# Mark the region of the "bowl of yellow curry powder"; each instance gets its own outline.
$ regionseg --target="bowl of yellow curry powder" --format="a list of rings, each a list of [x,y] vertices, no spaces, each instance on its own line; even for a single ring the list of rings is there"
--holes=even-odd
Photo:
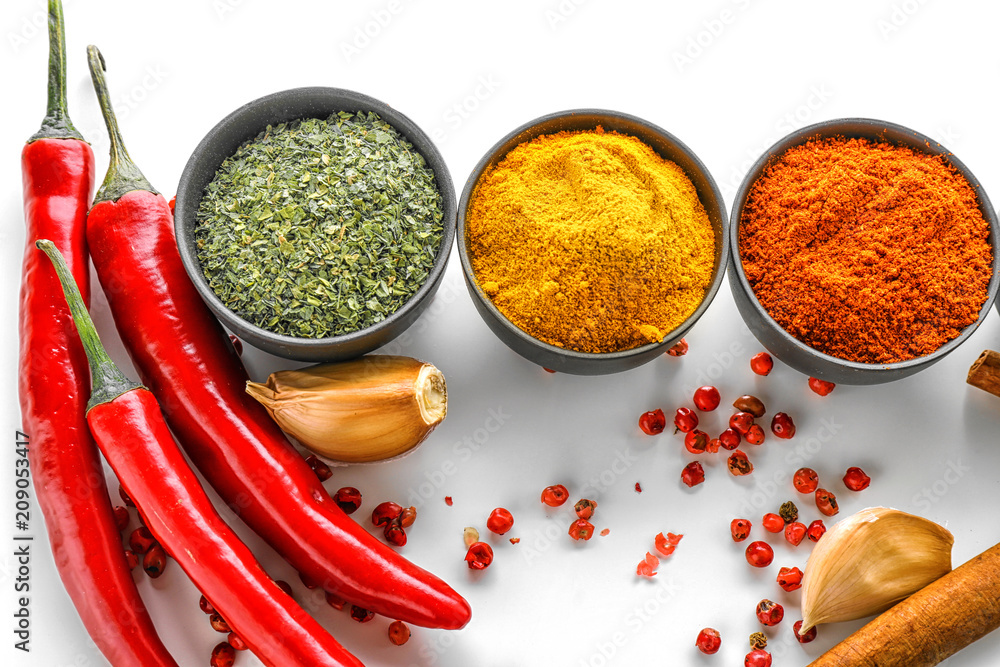
[[[706,167],[688,147],[664,130],[641,119],[614,111],[584,109],[549,114],[519,127],[498,142],[477,165],[467,181],[459,204],[458,235],[461,263],[473,301],[487,325],[509,347],[527,359],[551,370],[584,375],[613,373],[636,367],[663,353],[683,337],[706,310],[724,278],[729,252],[726,240],[728,220],[722,195]]]

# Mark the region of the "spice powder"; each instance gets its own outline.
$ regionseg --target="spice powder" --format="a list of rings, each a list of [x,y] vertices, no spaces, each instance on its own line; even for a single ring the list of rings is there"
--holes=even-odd
[[[634,137],[598,129],[591,131],[564,132],[540,136],[516,147],[479,179],[467,212],[466,240],[476,281],[504,316],[530,335],[549,344],[583,352],[600,353],[624,350],[659,341],[691,315],[703,299],[712,279],[716,236],[694,186],[683,170]]]
[[[975,322],[986,299],[994,253],[988,241],[989,227],[978,206],[975,190],[945,158],[889,143],[838,137],[812,140],[777,157],[752,186],[740,220],[739,247],[745,274],[761,306],[791,335],[815,349],[846,360],[865,363],[892,363],[927,355],[958,335],[963,328]]]

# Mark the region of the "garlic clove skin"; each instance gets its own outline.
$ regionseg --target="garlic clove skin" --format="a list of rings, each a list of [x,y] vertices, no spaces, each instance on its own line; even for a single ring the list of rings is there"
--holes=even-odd
[[[819,624],[853,620],[879,613],[951,571],[952,534],[940,525],[926,519],[893,509],[877,507],[866,509],[840,521],[829,529],[815,546],[807,562],[802,589],[802,633]]]
[[[265,384],[247,382],[247,392],[262,404],[282,429],[312,451],[335,462],[374,462],[396,457],[410,451],[422,442],[447,415],[447,388],[443,374],[434,366],[408,357],[381,355],[370,355],[356,360],[272,373]]]

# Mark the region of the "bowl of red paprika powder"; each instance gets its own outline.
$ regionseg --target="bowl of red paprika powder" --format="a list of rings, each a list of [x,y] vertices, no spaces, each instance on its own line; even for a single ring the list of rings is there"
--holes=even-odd
[[[772,354],[804,374],[840,384],[877,384],[904,378],[932,365],[960,346],[989,314],[1000,286],[1000,266],[995,251],[1000,232],[997,216],[983,188],[967,167],[944,147],[912,129],[879,120],[851,118],[828,121],[800,129],[777,142],[751,168],[736,194],[730,229],[732,264],[730,282],[736,305],[753,334]]]
[[[658,357],[680,340],[706,311],[721,284],[728,264],[727,218],[724,200],[711,174],[695,154],[672,134],[642,119],[615,111],[584,109],[549,114],[515,128],[488,151],[469,176],[458,205],[458,247],[466,282],[477,311],[497,337],[519,355],[549,370],[581,375],[607,374],[631,369]]]

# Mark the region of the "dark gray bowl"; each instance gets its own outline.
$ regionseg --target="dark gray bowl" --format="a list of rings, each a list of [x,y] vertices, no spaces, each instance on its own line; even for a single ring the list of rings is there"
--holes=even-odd
[[[728,262],[727,217],[723,197],[707,168],[689,148],[668,132],[639,118],[619,112],[594,109],[579,109],[548,114],[518,127],[494,145],[478,163],[465,184],[459,203],[458,244],[461,262],[467,286],[477,310],[491,330],[510,348],[525,358],[551,370],[580,375],[598,375],[624,371],[646,363],[669,349],[685,335],[708,308],[722,282]],[[482,174],[493,167],[515,147],[540,135],[566,131],[593,130],[599,125],[604,128],[637,137],[655,150],[663,157],[679,165],[692,181],[712,223],[715,234],[716,249],[712,281],[701,304],[682,324],[665,336],[662,342],[649,344],[628,350],[608,353],[585,353],[557,347],[534,338],[509,321],[496,307],[476,282],[465,240],[465,215],[473,192]]]
[[[205,302],[225,326],[251,345],[277,356],[304,361],[333,361],[358,357],[389,342],[410,326],[428,305],[443,276],[455,235],[456,197],[453,182],[443,158],[428,136],[406,116],[378,100],[352,91],[322,86],[287,90],[262,97],[237,109],[216,125],[197,146],[183,171],[177,191],[175,210],[175,228],[180,254],[188,274]],[[423,156],[434,172],[437,185],[442,197],[443,231],[440,249],[426,283],[396,312],[371,327],[341,336],[313,339],[276,334],[247,322],[225,307],[208,285],[198,261],[193,231],[197,209],[205,188],[223,161],[232,155],[243,142],[256,136],[269,125],[304,118],[325,118],[337,111],[374,111],[399,131]]]
[[[995,302],[1000,284],[1000,261],[997,256],[997,241],[1000,237],[1000,223],[986,193],[977,179],[950,151],[928,137],[900,125],[872,119],[851,118],[828,121],[808,126],[786,136],[764,153],[750,169],[736,194],[730,226],[732,266],[728,275],[735,302],[745,322],[762,345],[782,361],[804,374],[837,383],[860,385],[879,384],[904,378],[932,365],[954,350],[970,336],[987,316]],[[913,359],[889,364],[868,364],[849,361],[817,351],[787,333],[761,306],[747,280],[740,258],[738,240],[739,225],[750,188],[773,159],[793,147],[815,138],[826,138],[835,136],[889,142],[933,155],[942,155],[965,177],[976,192],[980,210],[990,226],[989,240],[994,250],[992,277],[988,286],[988,297],[981,310],[977,321],[967,327],[956,337],[931,354]]]

